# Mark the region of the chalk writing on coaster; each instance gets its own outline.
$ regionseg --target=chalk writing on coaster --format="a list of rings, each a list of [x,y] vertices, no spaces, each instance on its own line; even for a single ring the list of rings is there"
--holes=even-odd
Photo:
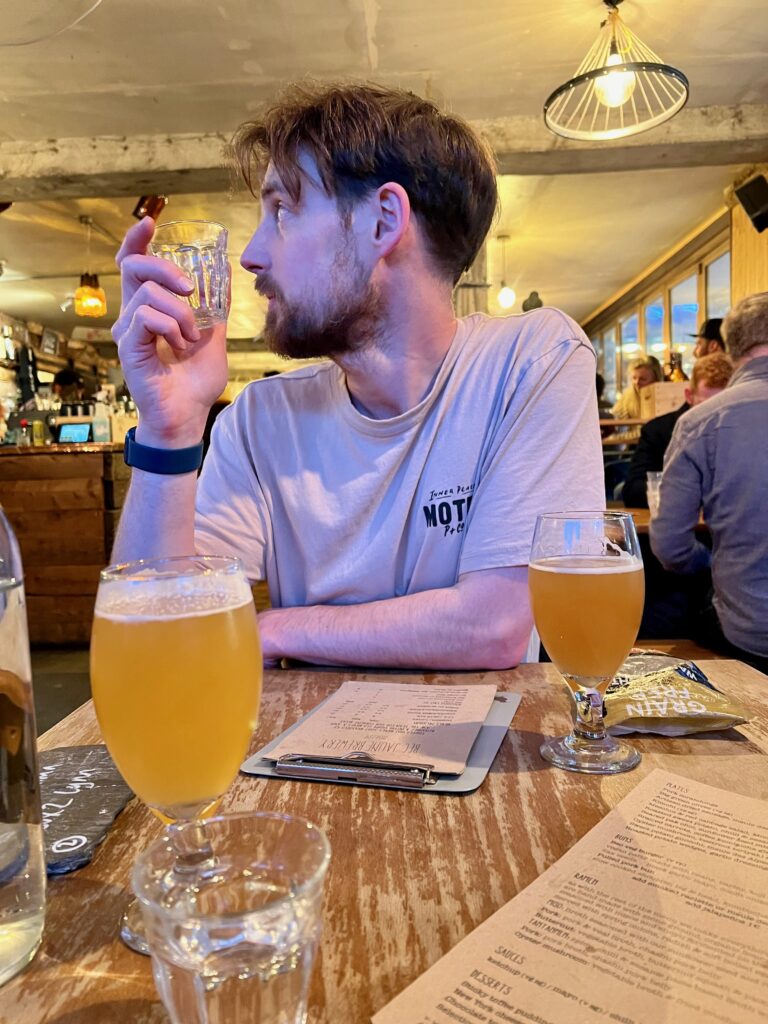
[[[96,847],[104,838],[116,817],[133,795],[103,745],[59,747],[40,753],[40,780],[47,873],[53,875],[67,873],[85,865],[91,860]]]

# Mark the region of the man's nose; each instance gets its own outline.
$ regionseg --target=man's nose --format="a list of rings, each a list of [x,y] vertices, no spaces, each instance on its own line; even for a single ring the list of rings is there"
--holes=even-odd
[[[271,263],[261,228],[260,226],[254,233],[240,258],[240,264],[248,272],[255,274],[263,273],[270,268]]]

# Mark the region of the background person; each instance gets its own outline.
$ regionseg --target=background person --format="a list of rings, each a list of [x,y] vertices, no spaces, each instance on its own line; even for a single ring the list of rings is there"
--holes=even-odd
[[[719,393],[727,386],[733,372],[733,366],[727,355],[719,351],[699,358],[694,365],[691,380],[685,391],[685,402],[676,410],[650,420],[641,427],[639,441],[632,455],[629,472],[622,491],[622,498],[626,508],[648,508],[647,493],[647,473],[663,471],[664,457],[678,419],[691,408]]]
[[[602,463],[594,392],[595,356],[580,327],[559,311],[541,308],[522,316],[455,318],[451,292],[479,250],[497,208],[495,167],[486,147],[465,124],[411,93],[374,86],[292,88],[258,120],[239,129],[232,144],[246,180],[261,184],[261,221],[240,260],[268,301],[265,335],[272,350],[287,357],[331,357],[329,361],[251,383],[216,421],[199,485],[194,470],[169,475],[150,468],[154,450],[197,449],[210,407],[227,382],[225,326],[197,332],[190,307],[178,297],[192,290],[179,267],[145,253],[155,225],[147,218],[129,230],[120,251],[124,304],[114,330],[126,379],[140,412],[132,478],[113,557],[117,560],[198,552],[238,555],[252,580],[267,579],[273,608],[259,615],[265,659],[291,657],[315,663],[471,668],[505,668],[520,661],[532,634],[526,569],[536,515],[544,511],[602,507]],[[184,467],[187,456],[170,455]]]
[[[652,549],[665,568],[681,573],[692,573],[712,565],[712,598],[700,624],[700,642],[768,671],[768,531],[765,527],[765,512],[768,502],[768,291],[743,299],[726,317],[721,328],[736,371],[724,391],[680,417],[669,446],[662,479],[659,514],[651,520],[650,535]],[[695,529],[701,509],[712,536],[712,552],[696,537]]]
[[[704,320],[696,335],[689,335],[697,339],[693,354],[695,360],[709,354],[725,352],[726,346],[722,336],[722,318],[712,318]]]
[[[658,360],[653,356],[646,356],[634,360],[629,367],[630,384],[624,389],[612,408],[611,412],[616,419],[641,419],[640,392],[642,388],[654,383],[663,381],[663,369]],[[640,428],[635,428],[638,435]],[[628,437],[633,432],[627,431]]]

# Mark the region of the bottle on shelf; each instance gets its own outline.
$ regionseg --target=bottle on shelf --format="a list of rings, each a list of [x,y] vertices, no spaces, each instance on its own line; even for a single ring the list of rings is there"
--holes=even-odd
[[[26,419],[21,419],[19,422],[17,441],[18,447],[30,447],[32,443],[32,440],[29,421]]]
[[[681,382],[689,380],[682,368],[682,353],[678,352],[670,352],[670,364],[671,370],[669,380],[672,382]]]

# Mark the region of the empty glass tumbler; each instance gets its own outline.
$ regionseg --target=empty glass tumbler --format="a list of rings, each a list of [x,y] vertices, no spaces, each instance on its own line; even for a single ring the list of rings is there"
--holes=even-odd
[[[331,852],[324,833],[305,819],[270,813],[246,813],[212,818],[202,822],[168,826],[164,836],[139,856],[133,872],[133,887],[142,907],[157,989],[174,1024],[305,1024],[309,983],[321,927],[322,888]]]
[[[158,226],[148,249],[153,255],[169,260],[182,269],[194,286],[194,290],[186,299],[193,309],[197,326],[204,329],[226,320],[229,308],[230,280],[230,270],[227,254],[228,231],[220,224],[212,221],[191,220],[167,222]]]

